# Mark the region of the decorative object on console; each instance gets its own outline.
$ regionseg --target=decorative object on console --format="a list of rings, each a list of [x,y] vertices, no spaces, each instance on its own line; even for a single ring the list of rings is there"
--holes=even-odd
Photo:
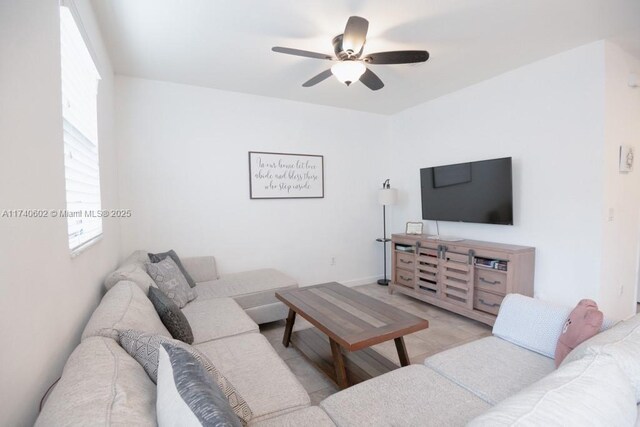
[[[596,301],[588,299],[583,299],[578,304],[571,312],[563,327],[562,332],[558,340],[554,357],[557,368],[570,352],[580,344],[598,333],[602,326],[604,318],[603,312],[599,311]]]
[[[170,250],[166,252],[154,254],[148,252],[148,257],[152,263],[157,263],[162,261],[167,257],[171,257],[178,267],[183,274],[188,283],[190,287],[194,288],[196,286],[196,282],[194,280],[185,268],[177,254],[174,250]]]
[[[249,169],[250,199],[324,198],[324,180],[323,155],[317,155],[264,152],[249,152]]]
[[[632,146],[628,145],[621,145],[619,149],[619,172],[629,172],[633,171],[634,155],[634,151]]]
[[[156,409],[158,426],[219,426],[240,427],[242,424],[219,389],[196,358],[191,354],[183,349],[163,343],[159,351],[159,362]]]
[[[423,223],[421,222],[407,222],[406,225],[406,229],[405,233],[408,234],[419,235],[423,234]]]
[[[162,322],[174,338],[189,344],[194,343],[194,336],[190,325],[187,319],[178,306],[167,296],[159,289],[153,287],[149,288],[148,296]]]
[[[204,354],[194,347],[173,339],[159,335],[132,330],[127,330],[123,331],[119,331],[118,341],[121,347],[135,359],[144,369],[154,383],[157,383],[158,367],[159,361],[158,357],[160,348],[162,344],[169,344],[173,346],[181,348],[190,353],[205,369],[210,374],[212,378],[226,397],[233,410],[240,418],[244,424],[249,422],[253,415],[245,400],[227,379],[212,363]]]
[[[196,291],[190,287],[186,279],[176,264],[171,257],[167,257],[158,263],[146,263],[147,272],[162,292],[174,301],[179,308],[183,308],[187,303],[193,300],[197,297]]]
[[[381,242],[383,246],[383,263],[384,274],[383,279],[378,280],[377,283],[386,286],[390,283],[387,277],[387,258],[386,251],[387,243],[392,240],[386,237],[386,205],[392,205],[396,203],[397,199],[397,190],[390,187],[390,180],[387,179],[383,182],[382,187],[378,193],[378,200],[383,208],[383,238],[376,239],[377,242]]]

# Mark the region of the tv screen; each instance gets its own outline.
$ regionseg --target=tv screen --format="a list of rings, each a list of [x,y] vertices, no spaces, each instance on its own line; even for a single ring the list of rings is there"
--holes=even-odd
[[[512,188],[512,158],[505,158],[426,168],[421,169],[422,215],[423,219],[462,222],[513,225]]]

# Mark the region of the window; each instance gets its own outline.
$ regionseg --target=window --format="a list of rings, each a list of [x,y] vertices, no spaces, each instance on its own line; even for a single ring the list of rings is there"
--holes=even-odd
[[[66,192],[66,204],[67,210],[69,247],[73,255],[102,235],[102,220],[99,214],[101,207],[97,125],[97,90],[100,77],[91,56],[69,7],[60,6],[62,99]]]

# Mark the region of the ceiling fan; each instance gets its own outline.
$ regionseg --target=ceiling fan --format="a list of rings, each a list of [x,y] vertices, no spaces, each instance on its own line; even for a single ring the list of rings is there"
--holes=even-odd
[[[376,74],[364,64],[401,64],[425,62],[429,57],[429,52],[422,50],[390,51],[368,54],[362,57],[363,49],[366,39],[369,23],[366,19],[356,16],[351,16],[348,20],[343,34],[338,35],[332,39],[335,57],[326,54],[278,46],[272,48],[272,51],[286,54],[333,61],[338,61],[331,68],[322,72],[303,83],[302,87],[311,87],[325,80],[333,74],[341,82],[348,86],[352,83],[359,80],[370,89],[375,91],[383,88],[384,84]]]

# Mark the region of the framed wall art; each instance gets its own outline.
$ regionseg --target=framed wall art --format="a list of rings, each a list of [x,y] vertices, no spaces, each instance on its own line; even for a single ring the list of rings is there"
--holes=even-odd
[[[324,167],[322,155],[297,154],[288,153],[258,152],[250,151],[249,156],[249,169],[250,199],[324,198]]]
[[[419,235],[423,234],[423,223],[421,222],[407,222],[406,224],[406,228],[405,233],[408,234],[414,234]]]

